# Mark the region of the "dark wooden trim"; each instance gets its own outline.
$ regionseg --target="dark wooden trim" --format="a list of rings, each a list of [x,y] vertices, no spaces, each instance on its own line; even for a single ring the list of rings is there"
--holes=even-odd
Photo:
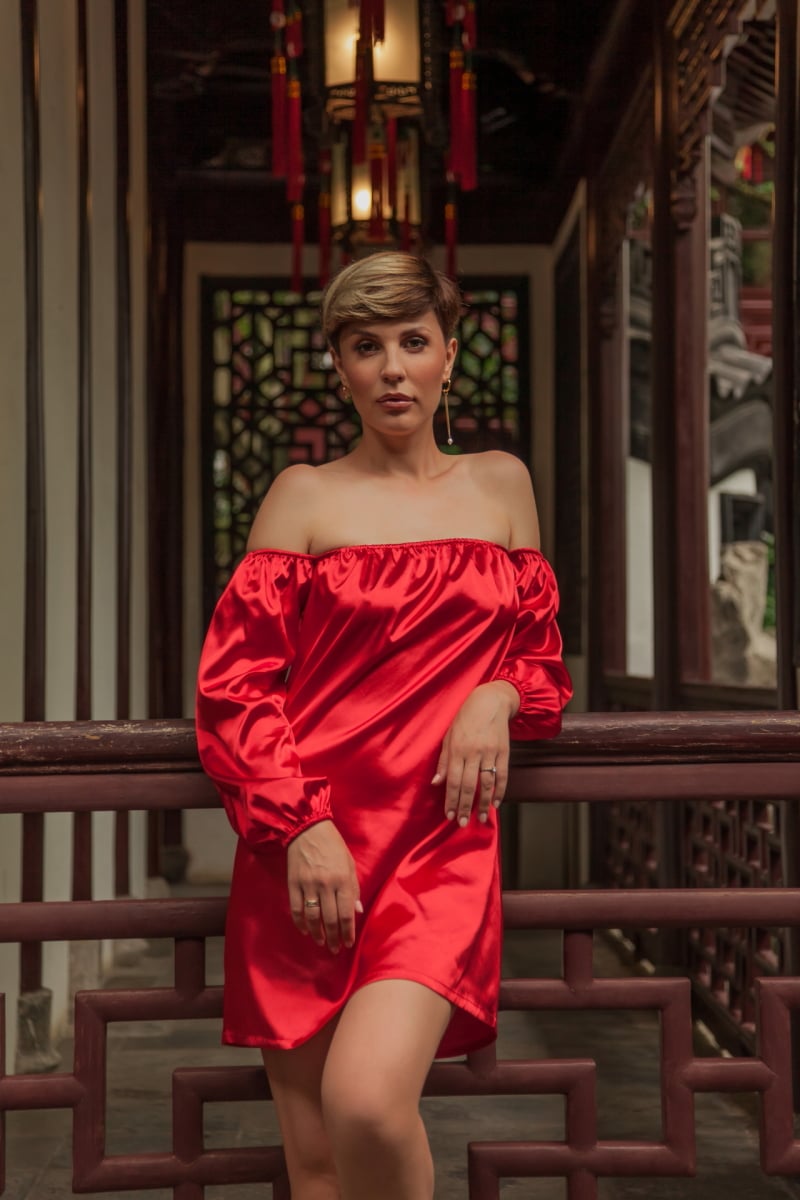
[[[89,149],[89,92],[86,0],[77,0],[77,79],[78,185],[78,398],[77,517],[77,599],[75,712],[78,720],[91,719],[92,691],[92,474],[91,247],[91,206]]]
[[[42,357],[42,298],[41,257],[42,235],[38,7],[36,0],[20,0],[23,149],[24,260],[26,435],[25,462],[25,593],[23,713],[26,721],[42,721],[45,715],[46,623],[46,515]],[[30,813],[22,819],[21,899],[27,902],[43,899],[44,817]],[[39,990],[42,982],[42,952],[40,943],[22,943],[20,950],[20,987],[23,992]]]
[[[677,137],[676,118],[677,82],[675,42],[666,24],[668,0],[653,0],[654,24],[654,201],[652,267],[652,446],[654,673],[653,708],[664,711],[676,708],[679,680],[677,597],[679,589],[676,516],[677,510],[675,323],[676,294],[672,194]]]
[[[36,0],[20,0],[23,141],[24,237],[25,282],[24,291],[26,341],[25,352],[26,389],[25,512],[26,555],[25,560],[24,720],[43,720],[45,713],[45,635],[46,529],[42,350],[42,296],[41,257],[42,235],[38,7]]]
[[[709,255],[705,164],[701,161],[695,168],[691,180],[694,216],[674,235],[675,300],[674,333],[675,508],[673,515],[677,539],[677,585],[675,599],[680,681],[709,681],[711,677],[711,595],[708,547],[708,506],[710,419],[708,395],[708,267]]]
[[[91,251],[91,215],[89,121],[88,38],[86,0],[77,0],[77,100],[79,215],[78,242],[78,357],[77,572],[76,674],[75,709],[77,720],[91,719],[92,693],[92,539],[93,525],[92,502],[92,424]],[[92,816],[87,813],[74,813],[73,820],[72,864],[72,900],[92,900]]]
[[[128,0],[114,0],[114,66],[116,109],[115,144],[116,172],[115,218],[116,232],[116,352],[117,500],[116,523],[116,685],[115,710],[118,720],[130,717],[131,683],[131,600],[132,578],[132,468],[133,450],[131,312],[130,249],[131,226],[128,31]],[[130,893],[130,820],[127,812],[117,812],[114,821],[114,895],[124,896]]]
[[[132,357],[131,334],[130,223],[130,160],[128,40],[128,0],[114,0],[116,127],[116,354],[117,422],[116,605],[116,716],[121,720],[130,716],[131,648],[132,494]]]
[[[798,322],[800,315],[797,272],[800,212],[798,196],[800,169],[798,142],[800,135],[800,91],[799,72],[800,21],[796,0],[778,0],[776,156],[773,258],[773,342],[774,500],[776,535],[776,585],[778,694],[781,707],[796,707],[798,702],[795,665],[798,661],[798,638],[800,634],[800,576],[794,573],[800,569],[800,480],[797,417],[800,388],[798,358]]]

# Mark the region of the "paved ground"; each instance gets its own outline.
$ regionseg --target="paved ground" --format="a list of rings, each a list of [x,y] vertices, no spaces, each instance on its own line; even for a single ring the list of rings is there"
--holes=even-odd
[[[661,1123],[657,1060],[658,1046],[657,1018],[644,1012],[607,1014],[502,1014],[498,1057],[593,1057],[597,1063],[601,1138],[659,1139]],[[163,1022],[110,1027],[107,1153],[170,1150],[170,1076],[176,1066],[258,1063],[257,1052],[220,1046],[216,1021]],[[755,1114],[733,1098],[712,1094],[697,1096],[698,1172],[696,1179],[601,1181],[598,1192],[602,1200],[800,1200],[800,1190],[785,1180],[766,1178],[759,1169]],[[564,1115],[560,1097],[425,1100],[424,1110],[437,1167],[437,1200],[467,1200],[466,1145],[470,1140],[563,1139]],[[66,1111],[9,1113],[6,1128],[7,1176],[4,1200],[61,1200],[72,1195],[70,1161],[71,1117]],[[210,1104],[206,1110],[206,1147],[264,1145],[279,1140],[270,1104]],[[546,976],[558,973],[558,939],[548,934],[519,934],[508,941],[509,973]],[[120,970],[109,985],[123,987],[156,985],[170,981],[171,959],[162,955],[148,955],[137,967]],[[564,1180],[510,1180],[501,1185],[502,1200],[567,1200]],[[207,1200],[268,1200],[270,1189],[265,1184],[206,1189]],[[602,942],[597,945],[597,974],[625,974],[612,951]],[[209,982],[221,982],[221,944],[209,945]],[[172,1200],[171,1189],[113,1194]],[[60,1047],[67,1070],[73,1058],[69,1041]],[[112,1200],[111,1194],[102,1193],[99,1200]]]

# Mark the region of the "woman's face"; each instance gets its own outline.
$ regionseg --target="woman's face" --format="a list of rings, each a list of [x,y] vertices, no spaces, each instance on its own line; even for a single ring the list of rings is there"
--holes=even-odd
[[[421,315],[407,320],[346,324],[340,332],[338,353],[333,354],[334,364],[364,424],[385,435],[406,435],[432,421],[440,400],[443,382],[450,377],[457,347],[456,339],[446,341],[436,317],[431,310]]]

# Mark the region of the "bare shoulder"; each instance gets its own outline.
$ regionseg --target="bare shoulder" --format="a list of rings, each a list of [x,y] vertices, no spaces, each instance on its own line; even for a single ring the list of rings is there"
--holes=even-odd
[[[492,486],[517,487],[532,487],[528,467],[516,456],[505,451],[493,450],[467,456],[478,482],[485,481]]]
[[[509,518],[510,532],[509,548],[539,548],[540,540],[538,516],[530,472],[524,462],[514,455],[503,451],[487,451],[469,456],[474,479],[478,485],[503,505]]]
[[[315,512],[319,506],[321,485],[317,469],[307,464],[295,464],[284,469],[274,480],[261,504],[250,531],[247,549],[273,549],[304,553],[308,551]]]

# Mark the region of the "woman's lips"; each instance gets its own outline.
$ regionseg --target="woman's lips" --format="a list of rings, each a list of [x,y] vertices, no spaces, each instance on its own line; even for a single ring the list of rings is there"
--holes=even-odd
[[[404,408],[412,404],[413,400],[409,397],[401,394],[386,394],[379,399],[379,404],[388,409],[395,409]]]

